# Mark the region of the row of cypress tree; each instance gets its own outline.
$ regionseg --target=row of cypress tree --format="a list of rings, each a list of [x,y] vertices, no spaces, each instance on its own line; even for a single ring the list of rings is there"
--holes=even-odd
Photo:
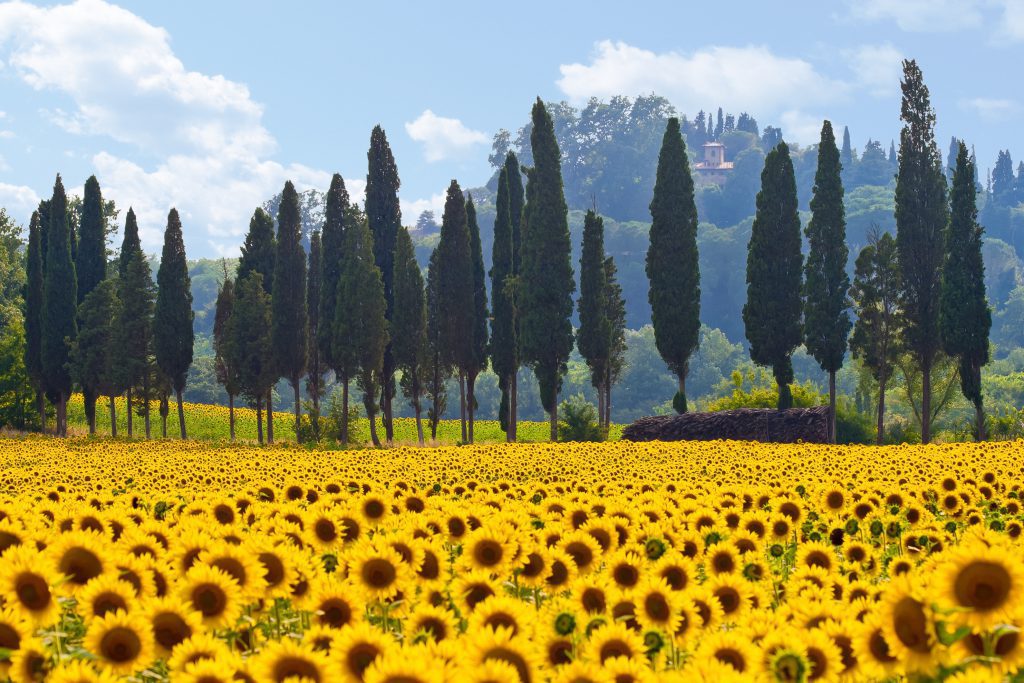
[[[128,401],[127,423],[130,436],[134,431],[132,418],[136,408],[143,413],[147,438],[151,435],[150,400],[159,399],[165,435],[169,393],[176,393],[181,438],[187,437],[181,399],[193,354],[192,301],[180,217],[173,207],[168,214],[163,249],[155,287],[147,259],[141,249],[136,218],[132,208],[127,213],[119,259],[112,263],[108,260],[101,188],[94,175],[85,182],[79,230],[74,232],[62,179],[58,174],[50,200],[44,200],[31,217],[27,255],[25,364],[36,390],[36,402],[45,432],[47,399],[56,407],[55,434],[67,436],[67,402],[74,387],[82,390],[90,433],[96,432],[96,406],[99,396],[108,396],[112,429],[116,435],[115,397],[126,393]]]

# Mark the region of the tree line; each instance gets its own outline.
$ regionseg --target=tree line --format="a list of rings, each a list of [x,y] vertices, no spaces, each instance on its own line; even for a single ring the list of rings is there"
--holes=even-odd
[[[364,205],[351,201],[340,173],[331,178],[322,228],[313,232],[307,254],[302,242],[298,193],[286,182],[275,218],[259,207],[252,216],[236,274],[226,273],[215,304],[214,341],[217,377],[228,393],[234,439],[234,398],[243,397],[258,410],[258,439],[273,442],[272,386],[283,377],[295,392],[295,435],[303,433],[301,391],[305,379],[310,435],[318,440],[325,377],[332,372],[342,388],[341,442],[348,444],[349,388],[355,382],[374,442],[393,441],[393,403],[400,391],[413,408],[420,442],[425,442],[424,411],[432,439],[448,406],[447,379],[456,378],[463,442],[474,441],[475,382],[489,364],[499,379],[502,427],[510,441],[516,440],[518,369],[525,365],[534,371],[553,439],[557,439],[558,397],[574,343],[590,371],[602,427],[610,422],[611,390],[625,367],[625,308],[614,260],[604,252],[603,221],[595,209],[585,215],[577,301],[559,148],[551,116],[539,98],[531,110],[529,167],[507,150],[498,175],[491,270],[485,273],[476,206],[454,179],[447,191],[439,238],[424,275],[417,264],[409,231],[401,225],[398,171],[385,134],[378,125],[371,134]],[[945,168],[934,138],[935,115],[917,63],[904,62],[902,120],[896,183],[896,236],[877,233],[857,257],[852,284],[847,269],[842,159],[850,140],[839,149],[830,121],[823,122],[808,224],[801,230],[793,162],[781,136],[765,158],[747,256],[747,297],[742,316],[751,359],[773,372],[780,410],[791,406],[792,354],[802,343],[830,378],[831,435],[835,439],[835,377],[849,350],[864,362],[879,386],[878,437],[881,443],[886,385],[900,353],[911,353],[921,373],[919,410],[924,442],[930,438],[932,371],[940,353],[957,359],[962,392],[975,405],[982,438],[981,367],[988,362],[989,309],[985,297],[973,158],[960,141],[949,195]],[[69,229],[64,191],[59,176],[52,197],[33,215],[28,250],[26,302],[26,359],[41,410],[44,396],[57,406],[57,433],[66,434],[66,401],[74,384],[83,391],[90,428],[94,430],[96,397],[126,394],[130,405],[140,404],[149,437],[148,400],[176,393],[181,437],[186,436],[180,398],[191,357],[191,298],[178,213],[171,209],[155,288],[140,247],[134,213],[129,209],[118,262],[105,270],[102,200],[95,177],[87,182],[78,239]],[[700,338],[700,276],[694,184],[686,151],[686,127],[672,116],[665,127],[649,209],[652,218],[646,262],[655,344],[679,384],[672,407],[687,412],[686,377]],[[580,327],[570,322],[575,307]]]

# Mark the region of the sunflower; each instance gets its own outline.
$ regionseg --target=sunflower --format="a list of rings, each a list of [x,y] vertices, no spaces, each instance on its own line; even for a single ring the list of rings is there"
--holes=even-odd
[[[810,664],[808,681],[833,681],[838,679],[839,674],[844,668],[841,650],[827,633],[819,629],[809,629],[799,635]]]
[[[752,589],[749,582],[740,576],[728,575],[720,575],[710,579],[704,585],[721,607],[723,618],[726,622],[739,622],[751,608]]]
[[[77,603],[83,610],[82,616],[88,621],[94,618],[101,617],[108,613],[120,610],[126,612],[133,611],[137,602],[133,586],[112,574],[106,574],[91,580],[80,593],[77,599]]]
[[[29,637],[32,629],[30,622],[26,621],[21,615],[4,606],[0,611],[0,648],[12,653],[18,650]],[[0,660],[0,678],[8,675],[11,664],[9,660]]]
[[[521,600],[507,596],[494,596],[484,600],[475,606],[469,618],[468,631],[485,628],[510,630],[513,636],[525,634],[530,624],[536,617],[536,612]]]
[[[511,663],[497,659],[491,659],[481,663],[467,664],[456,669],[451,680],[456,680],[465,683],[521,683],[517,668]]]
[[[358,505],[358,510],[365,524],[372,526],[378,526],[386,519],[390,512],[390,506],[382,496],[371,494],[364,497]]]
[[[606,661],[603,667],[605,672],[611,676],[611,680],[615,683],[655,683],[658,679],[648,663],[630,658],[613,658]]]
[[[958,641],[955,646],[959,651],[962,659],[982,659],[988,663],[990,668],[1000,675],[1011,674],[1019,669],[1024,662],[1024,639],[1016,629],[1003,629],[990,634],[972,632]]]
[[[1006,549],[998,545],[975,542],[954,548],[944,556],[944,561],[937,571],[932,585],[943,605],[960,611],[952,618],[978,630],[987,630],[999,623],[1011,623],[1024,607],[1024,568]]]
[[[241,678],[239,674],[240,662],[233,657],[227,656],[217,660],[202,659],[185,666],[183,671],[176,672],[172,679],[176,683],[237,683]]]
[[[266,571],[259,561],[257,556],[250,548],[222,541],[213,544],[199,555],[198,562],[220,570],[234,579],[238,585],[242,598],[247,602],[264,596],[266,584],[264,577]]]
[[[622,657],[629,659],[643,659],[645,652],[645,646],[641,635],[623,623],[618,621],[608,623],[594,630],[586,645],[588,655],[592,660],[604,663],[613,658]]]
[[[402,589],[409,569],[396,550],[381,543],[366,543],[354,550],[347,560],[350,578],[354,585],[370,600],[387,600],[393,597]]]
[[[559,668],[551,682],[555,683],[614,683],[614,677],[602,666],[596,663],[577,660],[565,666]]]
[[[396,649],[384,656],[380,657],[365,671],[364,683],[442,683],[446,680],[445,671],[445,664],[434,657],[423,647],[411,647],[410,648]]]
[[[254,553],[263,570],[262,577],[264,584],[264,595],[269,598],[288,597],[292,583],[297,579],[295,563],[290,552],[286,551],[286,546],[265,543],[255,545],[250,548]]]
[[[50,671],[46,680],[50,683],[116,683],[119,679],[116,675],[108,671],[97,671],[93,666],[92,662],[84,659],[67,659],[58,666]]]
[[[788,625],[784,625],[768,632],[759,643],[761,654],[761,668],[767,680],[791,682],[807,681],[811,666],[806,650],[801,642],[801,633]]]
[[[211,634],[207,633],[195,633],[175,646],[166,664],[171,672],[184,671],[189,665],[204,660],[219,661],[229,657],[231,653],[227,643]]]
[[[460,559],[460,564],[475,570],[486,571],[498,576],[504,575],[513,558],[517,546],[511,540],[511,535],[507,529],[497,525],[489,525],[480,528],[470,533],[463,543],[463,553]]]
[[[489,573],[469,571],[457,575],[451,586],[451,596],[455,604],[463,615],[469,615],[484,600],[502,593],[502,588],[500,583],[491,577]]]
[[[562,590],[567,587],[578,574],[578,569],[572,556],[564,550],[559,548],[549,550],[548,559],[548,569],[544,585],[549,591],[556,592]]]
[[[575,531],[563,536],[559,543],[559,548],[571,557],[579,573],[584,574],[590,572],[598,566],[601,553],[601,547],[593,537],[582,531]]]
[[[878,615],[871,615],[857,628],[853,641],[854,655],[858,664],[858,670],[862,677],[877,680],[882,680],[894,675],[898,671],[899,660],[894,654],[891,646],[886,637]]]
[[[0,595],[7,606],[19,612],[37,626],[45,626],[53,623],[60,615],[60,606],[52,588],[60,582],[60,575],[53,570],[47,558],[33,548],[26,546],[11,547],[3,555],[3,560],[0,564]]]
[[[404,621],[403,628],[412,642],[425,641],[440,642],[450,638],[455,639],[458,635],[458,620],[452,612],[444,607],[427,604],[419,604]]]
[[[339,629],[356,621],[365,610],[365,603],[359,599],[357,590],[350,584],[344,583],[333,576],[329,575],[315,583],[310,602],[311,610],[314,614],[312,618],[315,623],[330,628]]]
[[[893,656],[900,660],[903,665],[908,671],[928,675],[941,663],[941,654],[935,650],[936,638],[931,609],[927,606],[920,593],[907,577],[897,577],[888,584],[879,611],[880,624],[886,641]]]
[[[94,619],[88,628],[83,643],[87,650],[96,656],[105,668],[111,672],[123,676],[142,669],[149,665],[153,657],[153,637],[149,624],[139,615],[132,615],[119,610]]]
[[[515,570],[518,583],[526,588],[534,588],[542,586],[549,571],[549,555],[547,549],[539,545],[530,545],[522,550],[518,563],[519,567]]]
[[[331,683],[341,679],[335,672],[327,655],[314,649],[310,645],[288,639],[269,642],[253,660],[250,669],[256,681],[270,683],[284,683],[290,680],[312,681],[318,683]]]
[[[369,623],[361,622],[344,628],[339,631],[330,656],[333,669],[340,671],[342,679],[354,683],[361,683],[367,669],[379,658],[395,647],[394,640]]]
[[[805,543],[800,544],[797,552],[796,565],[799,567],[817,567],[829,572],[837,563],[837,559],[835,553],[832,548],[823,543],[810,541]]]
[[[233,624],[242,612],[241,592],[235,579],[223,571],[205,564],[199,564],[190,569],[183,579],[179,587],[181,597],[187,606],[201,614],[204,625],[208,628],[220,628]]]
[[[52,545],[46,551],[55,564],[58,572],[66,577],[66,581],[59,585],[66,595],[77,595],[88,582],[109,570],[111,566],[106,558],[112,556],[103,537],[93,532],[72,532],[62,536]]]
[[[741,566],[736,548],[730,544],[718,543],[705,552],[705,567],[710,575],[719,575],[730,574],[738,572]]]
[[[748,635],[741,629],[709,633],[703,637],[695,652],[695,657],[701,658],[714,659],[730,667],[738,673],[748,675],[752,675],[758,668],[758,655],[757,650],[751,643]]]
[[[508,629],[484,629],[474,633],[467,638],[463,660],[463,665],[472,667],[481,666],[490,661],[497,661],[509,664],[516,670],[520,683],[539,683],[544,668],[542,659],[535,644],[525,637],[513,637]]]
[[[825,633],[836,647],[839,654],[838,667],[834,670],[841,680],[848,681],[857,679],[858,661],[854,645],[855,629],[842,621],[829,619],[823,623],[820,630]]]
[[[631,590],[640,582],[644,561],[640,554],[628,548],[620,548],[607,559],[605,572],[615,583],[620,589]]]
[[[305,538],[320,553],[331,551],[341,546],[344,529],[333,510],[320,504],[306,511],[304,524]]]
[[[674,632],[678,615],[677,605],[679,596],[668,584],[664,579],[654,578],[648,578],[639,585],[632,594],[637,610],[637,620],[642,628],[663,631],[669,633]]]
[[[150,599],[143,606],[143,612],[150,624],[157,655],[164,658],[168,658],[176,646],[202,629],[202,618],[199,613],[191,609],[177,596]]]

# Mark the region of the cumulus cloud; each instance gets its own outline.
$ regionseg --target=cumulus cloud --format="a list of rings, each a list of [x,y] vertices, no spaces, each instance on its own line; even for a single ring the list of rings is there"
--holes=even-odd
[[[574,102],[584,102],[591,96],[604,98],[624,94],[635,95],[653,93],[665,96],[684,112],[719,104],[731,110],[747,110],[761,112],[775,112],[792,107],[832,101],[846,92],[846,86],[817,72],[810,63],[801,59],[777,56],[764,46],[729,47],[716,46],[685,54],[674,52],[658,53],[624,43],[605,40],[596,44],[594,53],[589,63],[564,64],[560,66],[561,77],[556,84]]]
[[[996,36],[1001,39],[1013,42],[1024,40],[1024,0],[1003,0],[1004,4],[1002,20],[999,24],[999,29]]]
[[[877,45],[864,45],[844,53],[850,65],[857,83],[874,96],[888,96],[899,92],[899,86],[902,75],[902,61],[904,57],[900,51],[889,43]]]
[[[459,119],[439,116],[427,108],[416,120],[405,123],[405,130],[411,139],[422,144],[427,162],[434,162],[463,156],[477,146],[489,142],[488,136],[483,132],[469,128]]]
[[[852,0],[849,4],[851,15],[856,18],[872,21],[894,21],[902,30],[914,32],[948,32],[981,26],[983,19],[982,7],[987,4],[985,0]]]
[[[446,196],[445,192],[434,194],[428,198],[423,198],[411,201],[400,201],[403,218],[403,222],[408,225],[413,225],[423,211],[430,210],[434,212],[436,218],[439,223],[443,213]]]
[[[14,216],[28,216],[35,210],[39,203],[40,198],[36,192],[30,187],[10,184],[0,182],[0,205],[8,209]]]
[[[999,98],[976,97],[959,101],[962,108],[973,111],[983,120],[989,122],[1005,121],[1017,115],[1021,109],[1020,103],[1014,100]]]
[[[122,208],[133,205],[138,215],[143,239],[149,249],[157,247],[169,207],[177,205],[189,234],[208,238],[211,248],[224,243],[236,245],[247,228],[250,212],[291,178],[298,187],[326,187],[330,174],[298,164],[284,165],[272,159],[277,142],[262,123],[262,109],[244,85],[221,76],[189,71],[172,50],[168,33],[124,9],[100,0],[79,0],[71,4],[45,8],[17,2],[0,5],[0,58],[8,69],[36,90],[58,92],[70,97],[73,109],[44,111],[46,118],[71,134],[108,138],[136,147],[154,162],[146,166],[102,150],[92,158],[106,195],[115,199]]]

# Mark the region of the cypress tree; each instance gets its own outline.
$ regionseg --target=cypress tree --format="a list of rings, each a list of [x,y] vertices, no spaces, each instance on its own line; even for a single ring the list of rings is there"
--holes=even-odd
[[[989,333],[991,326],[991,312],[986,298],[982,252],[983,228],[977,223],[976,191],[974,179],[974,165],[969,159],[966,146],[960,142],[953,179],[949,228],[946,235],[945,256],[940,299],[940,330],[943,349],[948,355],[958,357],[962,393],[976,407],[977,437],[978,442],[985,439],[983,402],[981,382],[981,369],[989,360]]]
[[[326,198],[325,215],[322,237],[322,269],[319,304],[319,318],[322,322],[318,327],[317,341],[321,360],[326,368],[337,371],[333,356],[333,323],[338,285],[343,262],[344,236],[346,219],[350,211],[350,199],[341,174],[334,173]]]
[[[310,419],[313,440],[317,443],[320,439],[320,401],[324,391],[323,382],[324,368],[319,348],[320,328],[320,320],[319,303],[322,296],[322,277],[323,271],[321,234],[319,230],[314,230],[310,240],[306,301],[308,319],[307,326],[307,375],[306,388],[312,404]]]
[[[549,413],[551,441],[557,441],[557,400],[573,344],[572,314],[575,285],[571,260],[571,247],[561,171],[560,154],[551,117],[538,97],[532,109],[531,147],[535,165],[529,172],[521,240],[522,256],[518,305],[523,359],[531,365],[539,384],[542,407]]]
[[[363,395],[363,403],[370,426],[374,447],[381,445],[376,429],[377,393],[382,371],[384,353],[388,340],[388,325],[385,315],[386,302],[382,277],[374,259],[373,238],[365,219],[348,226],[346,232],[345,259],[340,280],[334,321],[335,337],[334,357],[343,371],[344,390],[343,443],[347,444],[348,430],[347,379],[355,376]]]
[[[234,281],[228,276],[226,264],[224,264],[224,280],[219,289],[215,307],[215,315],[213,331],[213,343],[215,355],[215,369],[217,380],[224,388],[228,395],[230,440],[234,442],[236,437],[235,428],[234,400],[241,388],[239,384],[239,375],[236,359],[232,354],[231,341],[229,335],[229,324],[234,304]]]
[[[427,312],[427,339],[426,394],[431,403],[428,412],[432,440],[436,441],[438,424],[447,407],[446,381],[451,372],[451,367],[446,361],[446,355],[442,340],[443,321],[441,310],[439,251],[436,247],[430,256],[426,288]]]
[[[610,339],[608,361],[605,366],[606,376],[604,383],[604,405],[603,426],[607,430],[611,422],[611,388],[618,382],[625,367],[625,356],[627,349],[625,336],[626,322],[626,308],[622,289],[617,280],[617,270],[613,257],[607,256],[604,263],[605,277],[605,304],[606,316],[609,322],[609,333]]]
[[[869,244],[862,249],[856,260],[854,279],[849,293],[855,305],[856,321],[850,341],[851,353],[867,367],[878,386],[876,443],[880,446],[884,440],[884,424],[886,389],[899,357],[902,320],[899,305],[901,286],[896,241],[889,233],[875,234],[869,236]]]
[[[850,135],[848,127],[844,125],[842,148],[840,155],[840,162],[844,169],[848,170],[852,169],[853,161],[853,154]]]
[[[470,362],[466,369],[466,376],[468,415],[468,443],[474,443],[474,418],[476,406],[475,385],[477,376],[486,369],[488,353],[488,318],[486,282],[480,235],[475,206],[471,195],[467,197],[466,212],[471,260],[472,290]]]
[[[604,407],[605,383],[607,379],[611,340],[611,325],[608,315],[607,286],[603,240],[603,220],[591,209],[585,215],[580,266],[580,296],[578,301],[579,319],[576,342],[580,354],[591,371],[591,382],[598,393],[598,413],[602,424],[605,413]]]
[[[119,269],[118,297],[121,302],[120,316],[116,323],[115,335],[116,347],[120,354],[120,361],[117,366],[117,383],[127,392],[127,420],[129,436],[133,436],[133,396],[135,388],[141,383],[143,391],[142,408],[146,426],[146,437],[150,436],[149,421],[149,405],[150,359],[152,352],[152,323],[155,294],[149,264],[139,242],[137,221],[133,209],[129,208],[127,216],[121,250]]]
[[[271,341],[271,298],[264,288],[264,280],[258,271],[252,270],[245,278],[236,280],[233,305],[228,319],[226,336],[228,344],[226,356],[236,369],[239,390],[255,405],[257,412],[257,429],[258,441],[262,445],[264,438],[262,415],[263,401],[269,392],[274,380],[272,366]]]
[[[652,219],[646,269],[650,283],[649,296],[656,345],[661,356],[678,380],[678,391],[672,403],[678,413],[686,412],[685,380],[689,367],[689,360],[699,343],[700,317],[700,279],[697,240],[697,213],[694,197],[694,188],[685,147],[677,118],[669,118],[660,151],[653,197],[650,206]]]
[[[76,310],[77,306],[77,278],[71,252],[70,229],[66,208],[67,199],[61,179],[58,173],[50,203],[50,220],[43,291],[41,350],[41,363],[44,382],[48,393],[56,397],[57,415],[57,435],[67,437],[66,405],[72,389],[72,381],[68,367],[69,353],[68,341],[74,342],[77,334]]]
[[[743,318],[751,359],[758,365],[771,367],[778,386],[778,409],[792,408],[790,385],[793,381],[792,354],[802,341],[801,316],[801,274],[802,268],[801,239],[794,171],[787,144],[782,142],[767,155],[761,177],[761,187],[756,200],[756,213],[749,242],[746,274],[747,300],[743,310]]]
[[[46,413],[41,351],[42,335],[43,271],[43,253],[41,244],[43,229],[39,212],[35,211],[30,218],[29,237],[26,254],[26,283],[23,297],[25,304],[25,332],[26,342],[24,356],[24,361],[27,373],[36,393],[36,408],[39,414],[41,430],[46,432]]]
[[[292,386],[294,397],[295,433],[298,442],[301,425],[301,380],[306,371],[307,357],[306,255],[301,242],[301,220],[297,193],[291,181],[287,181],[284,187],[278,213],[278,230],[273,275],[272,308],[272,351],[275,373],[286,378]]]
[[[368,169],[366,187],[365,211],[373,239],[373,248],[376,266],[382,275],[386,305],[386,321],[392,321],[394,308],[393,281],[393,263],[398,230],[401,226],[401,213],[398,197],[400,182],[395,161],[384,131],[378,124],[373,128],[368,156]],[[392,401],[395,394],[394,373],[395,366],[391,346],[389,342],[385,348],[382,369],[382,407],[387,442],[393,441],[393,418]]]
[[[115,367],[120,361],[120,350],[115,346],[116,336],[116,322],[120,314],[120,301],[117,294],[118,284],[115,279],[105,279],[99,283],[80,305],[78,310],[79,330],[78,337],[72,347],[71,360],[74,378],[80,385],[93,387],[97,397],[103,395],[109,397],[109,401],[112,436],[116,436],[116,415],[114,399],[121,389],[116,381]],[[95,414],[89,422],[90,434],[95,434]]]
[[[935,116],[921,72],[914,60],[904,60],[903,67],[901,118],[903,122],[895,196],[895,213],[900,271],[903,279],[903,310],[906,324],[904,334],[906,348],[912,355],[922,374],[921,438],[923,443],[929,443],[931,436],[931,373],[942,343],[939,328],[939,302],[944,254],[944,235],[948,219],[945,176],[942,169],[942,159],[934,137]]]
[[[511,226],[512,256],[511,281],[506,284],[511,305],[514,333],[513,364],[506,389],[502,396],[502,404],[506,406],[507,421],[508,427],[506,431],[509,440],[515,442],[517,438],[518,406],[518,372],[521,361],[521,339],[519,315],[516,293],[522,260],[522,225],[525,194],[521,168],[514,152],[508,151],[504,167],[507,173],[508,191],[508,207]]]
[[[507,166],[503,166],[499,172],[491,272],[491,365],[498,378],[502,398],[499,419],[508,442],[513,442],[515,438],[511,417],[516,372],[518,368],[518,355],[514,306],[508,280],[514,277],[514,252]]]
[[[80,219],[77,251],[75,255],[75,263],[78,286],[78,305],[82,303],[86,297],[106,276],[106,239],[102,197],[99,184],[95,176],[90,176],[85,184]],[[84,412],[93,432],[95,424],[95,409],[98,392],[93,385],[80,383],[83,395]]]
[[[261,275],[264,291],[270,296],[273,290],[274,263],[276,254],[276,244],[273,218],[261,208],[256,208],[250,222],[249,229],[242,247],[236,278],[236,284],[246,279],[253,270]],[[265,396],[267,419],[267,441],[273,444],[273,410],[272,403],[273,381]],[[258,410],[258,419],[262,411]]]
[[[400,228],[398,235],[395,256],[393,283],[394,287],[395,305],[392,332],[394,359],[402,376],[401,387],[415,414],[418,442],[422,446],[424,442],[421,414],[424,389],[424,377],[428,356],[427,321],[427,306],[425,297],[423,277],[416,260],[412,241],[406,228]]]
[[[439,240],[437,248],[437,286],[440,330],[439,336],[445,364],[458,370],[460,389],[460,415],[462,423],[462,442],[468,442],[465,420],[466,413],[465,398],[463,391],[467,374],[474,362],[473,333],[474,276],[466,201],[457,181],[452,180],[448,189]]]
[[[157,275],[158,288],[153,319],[154,348],[157,366],[166,377],[176,396],[180,435],[181,439],[186,439],[186,429],[182,399],[182,395],[193,358],[194,335],[191,286],[179,213],[173,207],[168,215],[161,260]]]
[[[831,443],[836,443],[836,373],[842,366],[847,346],[847,338],[852,324],[847,309],[847,295],[850,284],[846,269],[848,250],[846,243],[844,197],[839,156],[831,123],[825,120],[822,127],[813,195],[810,204],[812,215],[805,232],[810,245],[805,270],[804,335],[806,349],[829,376],[829,434]]]
[[[506,170],[509,194],[508,199],[513,254],[512,259],[512,274],[517,276],[521,268],[522,240],[521,231],[524,205],[525,201],[522,173],[517,157],[514,152],[508,151],[504,166]]]

